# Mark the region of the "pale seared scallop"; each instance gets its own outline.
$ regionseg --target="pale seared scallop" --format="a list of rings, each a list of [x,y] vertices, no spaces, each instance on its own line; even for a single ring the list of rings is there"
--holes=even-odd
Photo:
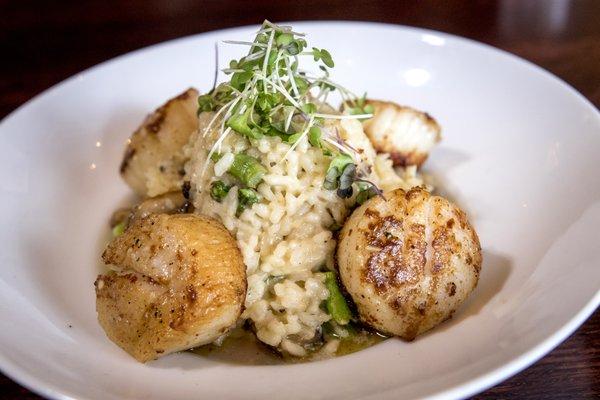
[[[132,135],[127,146],[120,168],[121,175],[128,185],[139,195],[143,197],[152,197],[180,189],[185,172],[184,165],[188,158],[184,153],[184,147],[188,142],[190,136],[198,130],[199,124],[197,114],[198,105],[197,100],[199,92],[195,89],[191,88],[168,101],[154,112],[148,116],[142,124]]]
[[[361,320],[381,332],[410,340],[451,317],[477,285],[482,261],[481,249],[477,235],[463,211],[444,198],[430,195],[425,189],[415,188],[408,192],[398,189],[385,194],[385,198],[375,197],[356,209],[343,227],[340,238],[337,257],[342,282],[356,304]]]
[[[235,324],[241,313],[246,291],[246,275],[242,257],[235,240],[222,224],[210,218],[191,214],[151,214],[145,217],[134,219],[126,231],[111,242],[102,255],[104,262],[113,266],[114,272],[98,276],[95,283],[97,312],[100,324],[110,339],[138,360],[144,362],[171,353],[210,343],[228,332]]]
[[[363,122],[365,132],[378,152],[383,153],[389,153],[395,166],[409,166],[414,165],[419,166],[424,163],[433,147],[441,140],[441,129],[438,123],[427,113],[391,102],[375,100],[367,100],[366,104],[373,106],[373,117]]]
[[[129,222],[140,218],[144,218],[152,214],[168,214],[187,213],[192,212],[192,207],[187,200],[182,192],[183,191],[174,191],[150,198],[144,200],[131,209],[129,217]]]

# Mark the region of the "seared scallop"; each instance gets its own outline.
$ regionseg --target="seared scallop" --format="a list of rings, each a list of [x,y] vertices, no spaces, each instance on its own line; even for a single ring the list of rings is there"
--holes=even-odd
[[[150,198],[144,200],[132,208],[129,217],[130,222],[137,219],[146,217],[151,214],[167,214],[190,213],[192,207],[187,200],[182,192],[183,191],[174,191]]]
[[[374,116],[363,123],[365,132],[378,152],[389,153],[395,166],[408,166],[413,165],[420,166],[427,158],[432,149],[441,139],[441,129],[438,123],[428,114],[406,106],[401,106],[395,103],[375,100],[367,100],[367,104],[371,105],[374,110]]]
[[[151,197],[180,189],[184,173],[184,165],[188,158],[184,155],[184,147],[193,133],[198,130],[197,103],[198,93],[196,89],[191,88],[176,97],[171,99],[149,116],[133,134],[126,149],[120,169],[121,175],[128,185],[139,195],[143,197]]]
[[[342,282],[356,304],[361,320],[381,332],[410,340],[451,317],[475,287],[478,281],[482,260],[481,249],[477,235],[463,211],[444,198],[431,195],[421,187],[406,192],[400,189],[386,193],[384,198],[376,196],[354,211],[342,229],[337,255],[339,270]]]
[[[235,324],[241,313],[246,291],[246,276],[241,254],[234,239],[221,223],[209,218],[190,214],[152,214],[146,217],[134,220],[125,232],[110,243],[102,255],[104,262],[112,265],[114,272],[99,276],[95,281],[98,319],[109,338],[139,361],[145,362],[167,354],[191,348],[212,342],[229,331]]]

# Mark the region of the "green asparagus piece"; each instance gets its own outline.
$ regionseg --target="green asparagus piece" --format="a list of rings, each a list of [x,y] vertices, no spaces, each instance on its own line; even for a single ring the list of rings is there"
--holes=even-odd
[[[231,188],[231,186],[226,184],[222,181],[219,180],[214,182],[211,185],[210,194],[211,196],[215,201],[220,202],[226,197],[228,193]]]
[[[236,216],[240,216],[243,211],[247,208],[260,201],[260,196],[255,190],[247,188],[243,188],[238,190],[238,206],[236,212]]]
[[[228,171],[232,175],[241,181],[245,185],[251,188],[256,188],[262,180],[264,175],[267,171],[265,167],[261,165],[257,159],[248,155],[240,153],[235,155],[234,161]]]
[[[352,315],[347,303],[338,285],[335,273],[330,271],[324,273],[325,275],[325,284],[329,292],[329,296],[326,302],[327,311],[335,322],[341,325],[345,325],[349,323]]]

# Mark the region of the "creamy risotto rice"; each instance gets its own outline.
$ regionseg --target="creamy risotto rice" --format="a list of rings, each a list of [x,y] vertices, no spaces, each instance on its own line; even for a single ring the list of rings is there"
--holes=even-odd
[[[296,356],[305,356],[308,343],[319,338],[319,329],[331,317],[320,306],[329,294],[325,285],[322,271],[334,270],[335,232],[344,222],[355,201],[353,197],[343,200],[334,191],[324,189],[323,182],[331,160],[318,148],[311,146],[306,138],[301,139],[293,150],[278,137],[265,137],[255,140],[232,133],[226,136],[217,148],[221,157],[216,163],[207,158],[208,152],[219,138],[217,128],[205,133],[202,127],[186,151],[191,159],[186,168],[186,177],[191,183],[191,195],[197,212],[215,217],[223,223],[236,238],[247,268],[248,290],[242,318],[253,323],[258,338],[263,342]],[[323,129],[336,130],[344,141],[356,149],[359,156],[358,165],[373,166],[366,172],[369,180],[385,191],[400,187],[406,189],[423,184],[414,167],[394,170],[387,155],[376,155],[358,120],[333,120],[326,122]],[[233,161],[233,154],[245,153],[256,158],[267,170],[263,182],[256,188],[261,197],[259,202],[238,214],[238,190],[234,185],[221,203],[212,199],[208,191],[212,181],[232,179],[224,175]],[[200,126],[206,127],[215,114],[203,113]],[[324,351],[336,352],[336,345],[323,346]]]

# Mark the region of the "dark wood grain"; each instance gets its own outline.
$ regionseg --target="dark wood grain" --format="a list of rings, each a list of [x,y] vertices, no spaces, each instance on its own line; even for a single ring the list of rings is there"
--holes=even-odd
[[[322,0],[290,1],[240,0],[200,1],[196,0],[78,1],[0,1],[0,46],[2,57],[0,64],[0,117],[3,117],[35,95],[75,73],[110,58],[147,45],[182,36],[233,26],[258,23],[265,18],[273,20],[319,20],[330,19],[365,20],[410,25],[443,31],[471,38],[508,50],[545,68],[567,81],[594,103],[596,107],[600,106],[600,0],[500,0],[496,1],[432,0],[410,1],[387,0],[377,1]],[[565,399],[600,398],[600,311],[596,311],[590,319],[565,342],[537,363],[514,377],[474,398],[479,399]],[[0,374],[0,397],[4,399],[38,399],[40,398]]]

